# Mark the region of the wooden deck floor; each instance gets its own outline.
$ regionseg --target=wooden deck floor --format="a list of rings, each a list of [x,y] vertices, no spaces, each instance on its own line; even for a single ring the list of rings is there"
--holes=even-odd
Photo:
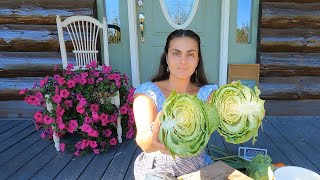
[[[0,119],[0,179],[110,179],[114,180],[119,179],[133,179],[133,163],[136,157],[141,151],[136,145],[133,140],[125,141],[120,145],[114,147],[107,153],[96,155],[93,154],[82,157],[76,157],[69,154],[56,152],[52,143],[41,139],[40,136],[40,131],[35,131],[34,126],[31,120],[11,119]],[[307,168],[320,174],[320,140],[319,136],[320,128],[320,116],[314,116],[296,117],[297,116],[280,117],[270,116],[265,118],[263,125],[264,131],[259,130],[259,135],[256,144],[251,146],[251,141],[240,145],[234,145],[226,143],[217,133],[213,134],[208,145],[214,144],[236,154],[239,146],[244,146],[266,148],[274,162],[282,162],[288,165],[294,165]]]

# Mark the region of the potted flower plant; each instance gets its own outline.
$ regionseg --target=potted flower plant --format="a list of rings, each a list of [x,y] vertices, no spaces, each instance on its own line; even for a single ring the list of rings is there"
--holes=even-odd
[[[104,65],[98,69],[96,62],[93,62],[84,69],[73,70],[73,64],[69,64],[67,68],[60,73],[55,74],[52,78],[48,76],[36,83],[35,87],[31,90],[23,89],[19,92],[26,95],[24,101],[29,104],[44,107],[34,114],[34,119],[37,130],[43,129],[41,137],[55,140],[57,150],[64,151],[67,146],[72,147],[75,155],[81,155],[85,153],[92,152],[96,154],[106,150],[110,146],[115,145],[120,142],[122,133],[127,138],[133,138],[135,133],[135,123],[132,108],[134,88],[128,85],[128,78],[126,75],[114,70],[109,66]],[[75,141],[68,142],[65,137],[70,135],[80,137]]]

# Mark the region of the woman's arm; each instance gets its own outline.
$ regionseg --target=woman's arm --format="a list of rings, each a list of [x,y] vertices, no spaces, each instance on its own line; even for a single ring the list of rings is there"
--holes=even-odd
[[[136,142],[141,148],[144,152],[154,152],[159,150],[164,153],[168,153],[167,149],[165,148],[164,144],[160,143],[160,142],[158,138],[159,128],[159,124],[158,115],[155,103],[148,97],[145,95],[141,94],[137,94],[134,99],[133,106],[133,108],[135,119],[137,130]]]

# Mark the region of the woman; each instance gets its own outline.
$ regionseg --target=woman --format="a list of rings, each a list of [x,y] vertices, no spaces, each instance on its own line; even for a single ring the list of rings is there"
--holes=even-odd
[[[212,163],[210,157],[203,151],[198,155],[191,158],[184,158],[176,157],[174,160],[164,145],[160,142],[158,137],[160,125],[158,117],[161,112],[163,103],[173,90],[179,93],[197,94],[198,97],[204,101],[209,100],[211,93],[218,87],[215,85],[209,85],[204,73],[203,64],[200,46],[200,39],[197,34],[190,30],[176,30],[168,36],[163,54],[161,55],[159,70],[151,82],[147,82],[136,88],[134,99],[133,108],[137,129],[136,141],[143,151],[137,158],[134,165],[134,174],[136,179],[164,179],[167,175],[178,176],[192,172]]]

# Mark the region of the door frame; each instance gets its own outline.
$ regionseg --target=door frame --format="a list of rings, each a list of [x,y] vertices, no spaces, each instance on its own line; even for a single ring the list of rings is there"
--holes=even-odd
[[[138,21],[136,9],[136,5],[137,1],[135,0],[127,0],[128,8],[129,37],[131,65],[131,72],[132,84],[134,88],[140,85],[139,55],[138,50],[137,23]],[[227,67],[228,63],[229,29],[230,6],[230,0],[221,0],[221,18],[220,47],[219,70],[219,87],[227,83]]]

